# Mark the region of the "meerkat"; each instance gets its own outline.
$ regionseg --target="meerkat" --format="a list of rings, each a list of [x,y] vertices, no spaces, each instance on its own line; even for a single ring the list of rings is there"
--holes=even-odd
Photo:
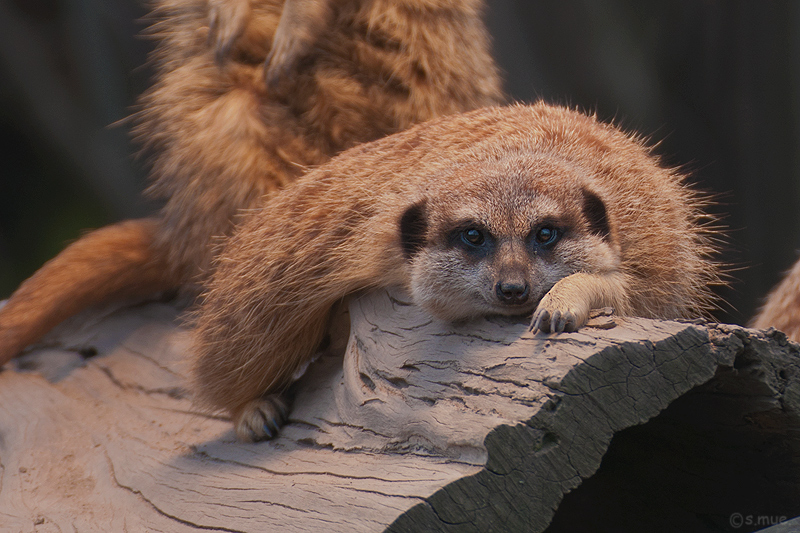
[[[792,340],[800,343],[800,261],[797,261],[781,281],[769,294],[764,304],[752,321],[752,328],[765,329],[772,327],[784,332]]]
[[[263,199],[344,149],[402,130],[431,118],[493,104],[502,100],[499,77],[489,51],[489,38],[482,21],[483,0],[155,0],[149,33],[158,43],[153,56],[156,69],[155,84],[139,99],[139,110],[133,115],[135,137],[151,157],[150,196],[164,203],[160,212],[152,218],[128,221],[94,231],[77,240],[20,286],[0,312],[0,365],[6,362],[62,320],[91,305],[178,288],[196,292],[212,270],[215,251],[243,215],[262,203]]]
[[[578,111],[538,103],[529,106],[493,107],[434,120],[386,138],[348,150],[275,196],[228,240],[194,317],[192,369],[195,397],[201,406],[230,413],[238,437],[246,442],[271,438],[285,420],[288,405],[282,393],[308,362],[324,337],[332,306],[351,293],[387,286],[405,287],[414,303],[444,321],[458,321],[489,315],[532,315],[531,329],[546,332],[573,331],[585,324],[591,308],[612,306],[618,314],[658,318],[685,317],[711,309],[714,300],[709,285],[719,282],[712,231],[701,217],[702,196],[688,188],[679,172],[662,167],[641,141]]]

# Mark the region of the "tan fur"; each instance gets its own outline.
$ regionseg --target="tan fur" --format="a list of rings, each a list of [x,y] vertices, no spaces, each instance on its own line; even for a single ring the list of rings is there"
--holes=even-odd
[[[128,222],[151,240],[130,242],[121,234],[119,243],[88,236],[74,245],[86,251],[75,265],[69,248],[23,286],[0,313],[0,365],[60,320],[86,306],[117,297],[119,279],[130,283],[130,292],[145,294],[167,287],[200,285],[210,271],[217,246],[246,211],[260,205],[265,197],[346,148],[393,133],[430,118],[495,103],[501,98],[496,68],[488,52],[488,38],[481,20],[483,0],[188,0],[154,0],[151,34],[159,42],[154,57],[157,72],[154,86],[140,100],[140,110],[135,114],[137,140],[153,155],[150,195],[166,203],[156,220]],[[160,265],[161,276],[138,277],[143,260],[122,255],[113,260],[108,256],[130,245],[148,257],[145,262]],[[93,270],[92,253],[99,262],[116,261],[114,269]]]
[[[792,340],[800,343],[800,261],[798,261],[775,288],[769,294],[764,305],[752,321],[752,326],[761,329],[774,328],[784,332]]]
[[[682,176],[660,166],[641,142],[578,112],[542,104],[485,109],[437,120],[345,152],[273,198],[227,242],[196,318],[194,377],[198,402],[231,413],[240,439],[269,438],[282,415],[275,415],[277,397],[308,362],[324,335],[331,306],[352,292],[395,284],[407,288],[415,302],[446,321],[495,314],[534,314],[534,328],[546,330],[576,329],[585,323],[590,308],[611,305],[621,314],[673,318],[702,313],[712,305],[709,284],[719,282],[708,233],[699,222],[701,199],[683,185]],[[504,303],[499,297],[500,284],[528,289],[530,295]],[[482,228],[490,248],[470,247],[463,238],[472,228]],[[563,236],[548,248],[535,240],[543,228],[558,228]]]
[[[32,337],[39,337],[63,320],[97,301],[95,296],[90,288],[102,286],[103,292],[113,298],[119,299],[141,295],[143,291],[167,290],[177,285],[178,280],[164,276],[169,267],[150,253],[150,245],[159,226],[155,219],[142,219],[123,222],[94,231],[69,246],[55,259],[49,261],[19,287],[12,297],[0,311],[0,343],[5,353],[15,354],[24,348]]]

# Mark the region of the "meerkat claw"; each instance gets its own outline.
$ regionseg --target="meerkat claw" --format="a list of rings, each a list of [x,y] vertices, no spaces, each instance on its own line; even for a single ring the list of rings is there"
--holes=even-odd
[[[281,394],[271,394],[247,403],[235,420],[235,428],[237,436],[240,440],[247,442],[258,442],[276,437],[280,429],[288,420],[289,407],[286,397]]]
[[[546,309],[540,309],[533,316],[529,330],[534,333],[538,331],[545,333],[573,332],[578,330],[577,320],[575,314],[570,311],[566,311],[556,310],[552,312]]]
[[[576,315],[573,312],[569,311],[562,312],[556,311],[559,316],[558,317],[556,328],[555,328],[557,332],[573,332],[578,330]]]
[[[248,0],[213,0],[209,2],[208,21],[208,45],[213,49],[215,62],[220,66],[224,65],[229,56],[235,42],[243,33],[250,15],[250,8]]]
[[[264,64],[265,82],[268,88],[273,92],[278,91],[282,80],[287,79],[291,77],[291,73],[295,66],[294,62],[283,56],[287,55],[282,51],[273,49],[268,56]]]
[[[530,328],[529,326],[529,331],[535,333],[538,331],[545,333],[550,333],[550,314],[548,310],[544,309],[538,309],[534,314],[532,318]]]

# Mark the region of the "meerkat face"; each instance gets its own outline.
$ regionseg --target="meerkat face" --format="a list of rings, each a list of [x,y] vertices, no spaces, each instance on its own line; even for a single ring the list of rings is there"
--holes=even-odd
[[[619,266],[619,252],[602,198],[585,184],[589,182],[584,172],[567,162],[547,157],[529,158],[476,164],[456,169],[428,190],[428,196],[405,211],[399,223],[403,251],[410,265],[410,289],[415,302],[439,318],[452,321],[487,315],[519,315],[532,313],[543,296],[561,279],[573,273],[611,271]]]

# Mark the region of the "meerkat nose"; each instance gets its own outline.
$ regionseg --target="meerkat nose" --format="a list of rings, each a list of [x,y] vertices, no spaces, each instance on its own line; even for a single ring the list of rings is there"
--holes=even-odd
[[[524,281],[514,281],[510,282],[506,281],[501,281],[496,284],[495,290],[497,297],[502,303],[510,305],[518,305],[527,301],[530,292],[528,283]]]

